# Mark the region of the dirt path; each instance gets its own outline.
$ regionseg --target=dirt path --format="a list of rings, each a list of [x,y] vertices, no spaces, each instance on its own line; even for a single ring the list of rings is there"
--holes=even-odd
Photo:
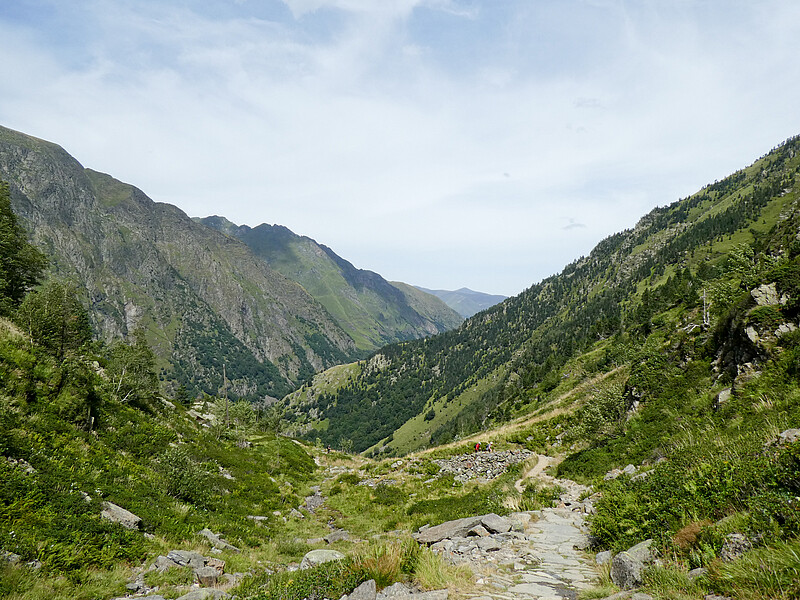
[[[538,462],[514,485],[519,491],[527,479],[538,479],[550,485],[560,485],[564,490],[559,507],[524,513],[530,515],[531,519],[526,525],[518,548],[514,549],[514,557],[528,557],[530,560],[502,560],[495,564],[484,557],[470,564],[477,576],[479,590],[470,596],[474,600],[575,600],[580,590],[592,587],[596,574],[592,561],[586,557],[582,549],[588,546],[587,528],[584,522],[584,511],[588,509],[588,504],[579,500],[588,488],[567,480],[558,480],[546,473],[544,469],[558,462],[551,457],[539,456]]]

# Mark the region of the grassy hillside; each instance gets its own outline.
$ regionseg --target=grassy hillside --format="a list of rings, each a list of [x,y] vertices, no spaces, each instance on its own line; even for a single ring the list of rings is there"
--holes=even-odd
[[[669,206],[651,211],[634,228],[605,239],[586,257],[582,257],[557,274],[469,320],[456,330],[424,340],[388,346],[363,364],[360,375],[340,389],[316,395],[314,405],[326,426],[320,434],[352,439],[357,450],[377,446],[382,452],[399,453],[445,442],[521,415],[535,412],[552,401],[562,383],[576,375],[563,369],[570,359],[586,353],[594,358],[585,361],[589,372],[599,373],[629,360],[625,348],[642,346],[662,310],[678,310],[684,326],[702,325],[702,292],[711,304],[711,326],[717,326],[738,293],[743,293],[740,272],[757,270],[775,261],[788,260],[788,250],[780,232],[792,218],[797,195],[793,181],[800,162],[797,139],[792,139],[747,168]],[[417,422],[405,427],[402,444],[388,437],[412,418]]]

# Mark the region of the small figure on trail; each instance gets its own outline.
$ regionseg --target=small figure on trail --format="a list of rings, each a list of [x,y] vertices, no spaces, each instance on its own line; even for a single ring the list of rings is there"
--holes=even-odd
[[[331,448],[331,446],[329,445],[327,445],[326,453],[329,454],[330,454]]]
[[[476,453],[480,451],[481,445],[481,443],[480,442],[476,442],[475,447],[475,451]]]
[[[487,450],[488,452],[492,452],[492,443],[491,441],[487,443]]]

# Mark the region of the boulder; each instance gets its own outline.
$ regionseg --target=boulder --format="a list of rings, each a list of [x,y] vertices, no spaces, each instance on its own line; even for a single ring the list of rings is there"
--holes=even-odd
[[[191,551],[173,550],[168,553],[167,558],[179,566],[184,566],[188,565],[195,569],[205,566],[206,559],[201,554]]]
[[[482,525],[480,524],[470,529],[467,535],[469,536],[486,537],[490,535],[489,531]]]
[[[800,440],[800,429],[787,429],[779,434],[778,438],[779,444],[790,444]]]
[[[418,532],[415,537],[419,543],[429,545],[445,539],[456,537],[464,537],[472,528],[481,523],[482,516],[475,516],[449,521],[433,527],[428,528],[423,531]]]
[[[128,529],[139,529],[141,523],[141,519],[131,512],[117,505],[107,501],[103,501],[101,516],[114,523],[117,523]]]
[[[330,544],[340,541],[345,541],[350,539],[349,533],[345,530],[341,529],[337,529],[324,537],[324,541]]]
[[[650,564],[656,557],[656,552],[652,547],[653,543],[653,539],[648,539],[634,546],[627,550],[627,553],[644,564]]]
[[[485,515],[481,518],[481,523],[485,529],[492,533],[505,533],[511,530],[512,526],[510,521],[493,513]]]
[[[377,591],[375,579],[371,579],[359,585],[359,586],[349,594],[344,597],[348,600],[376,600]]]
[[[614,584],[623,589],[631,589],[639,586],[642,582],[642,573],[646,565],[654,561],[655,556],[655,552],[652,547],[653,543],[653,539],[648,539],[613,557],[611,564],[611,578]]]
[[[595,557],[595,562],[599,565],[603,565],[611,561],[613,557],[613,553],[610,551],[603,551],[598,553]]]
[[[623,589],[631,589],[638,586],[642,583],[642,573],[644,566],[642,562],[629,555],[627,552],[621,552],[612,558],[611,567],[611,579],[614,584]]]
[[[300,569],[307,569],[327,562],[344,559],[346,556],[342,553],[334,550],[324,549],[318,549],[308,552],[303,558],[300,565]]]
[[[194,570],[194,574],[199,584],[204,587],[213,587],[216,585],[218,577],[218,571],[214,567],[206,566]]]

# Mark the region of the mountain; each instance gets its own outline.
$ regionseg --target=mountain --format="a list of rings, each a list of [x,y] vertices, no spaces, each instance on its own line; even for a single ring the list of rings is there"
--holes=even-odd
[[[800,225],[794,176],[800,167],[800,141],[794,137],[749,167],[668,206],[654,209],[632,229],[607,237],[590,253],[520,294],[467,320],[457,329],[423,340],[388,346],[367,361],[361,361],[332,383],[318,374],[322,387],[313,382],[284,399],[294,412],[296,430],[332,443],[351,438],[355,449],[397,454],[453,440],[507,421],[560,406],[569,412],[582,402],[593,402],[600,382],[614,383],[613,400],[629,406],[659,394],[656,386],[669,374],[678,376],[682,370],[695,368],[705,372],[705,386],[718,386],[718,377],[732,378],[754,369],[752,362],[759,354],[743,332],[723,331],[738,303],[746,307],[758,276],[787,280],[785,287],[800,296],[787,275],[773,274],[770,268],[782,265],[791,272],[797,259],[789,251]],[[787,308],[768,317],[790,330],[794,313]],[[639,453],[657,446],[661,432],[637,446]],[[712,371],[705,354],[715,357],[717,372]]]
[[[251,399],[280,397],[316,371],[358,357],[359,351],[352,339],[302,287],[273,269],[241,242],[195,222],[175,206],[152,201],[141,190],[83,166],[59,146],[4,128],[0,128],[0,179],[9,182],[13,207],[37,244],[50,256],[54,273],[75,281],[83,290],[90,309],[90,318],[96,334],[105,341],[130,335],[133,330],[141,326],[159,359],[160,375],[170,387],[185,386],[188,392],[217,394],[225,387],[230,394]]]
[[[464,287],[454,291],[440,290],[431,290],[417,286],[420,290],[433,295],[441,299],[446,304],[465,318],[469,318],[479,312],[500,303],[508,297],[499,295],[493,295],[474,291]]]
[[[408,285],[388,282],[377,273],[357,268],[325,246],[308,237],[297,235],[284,226],[263,224],[253,228],[245,225],[237,226],[219,215],[196,220],[241,241],[275,270],[300,284],[323,305],[340,326],[354,339],[358,349],[369,352],[388,344],[440,333],[458,326],[463,320],[457,313],[435,298],[422,293]]]

